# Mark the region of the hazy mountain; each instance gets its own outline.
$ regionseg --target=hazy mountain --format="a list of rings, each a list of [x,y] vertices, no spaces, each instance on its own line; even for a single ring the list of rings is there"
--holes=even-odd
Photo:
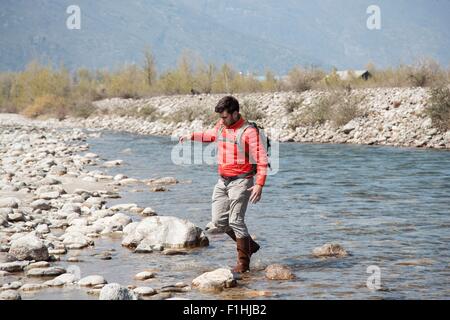
[[[0,70],[20,70],[31,58],[49,58],[55,63],[63,63],[70,68],[84,66],[90,68],[114,68],[126,62],[141,62],[143,47],[150,46],[154,53],[160,70],[173,66],[183,49],[187,49],[201,56],[205,62],[223,63],[228,62],[241,70],[263,72],[267,67],[281,74],[295,65],[316,65],[327,68],[334,66],[341,68],[363,68],[370,60],[379,66],[397,65],[402,62],[407,63],[418,57],[432,57],[447,66],[450,61],[450,23],[448,17],[450,10],[450,0],[320,0],[316,1],[296,0],[120,0],[0,0]],[[76,3],[81,9],[81,30],[68,30],[66,26],[66,7]],[[366,26],[367,15],[366,10],[370,4],[377,4],[381,10],[381,30],[369,30]]]

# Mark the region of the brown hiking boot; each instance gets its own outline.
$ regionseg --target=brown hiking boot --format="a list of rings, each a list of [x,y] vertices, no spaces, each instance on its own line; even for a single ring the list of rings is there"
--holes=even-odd
[[[260,248],[259,244],[256,242],[250,237],[249,236],[250,240],[250,256],[258,251]],[[225,233],[228,235],[229,235],[231,239],[233,239],[236,243],[236,236],[233,230],[231,229]]]
[[[246,237],[244,238],[237,238],[236,241],[237,250],[238,258],[237,265],[233,268],[233,272],[242,273],[243,273],[250,270],[249,268],[250,264],[250,255],[251,257],[250,249],[251,237]]]

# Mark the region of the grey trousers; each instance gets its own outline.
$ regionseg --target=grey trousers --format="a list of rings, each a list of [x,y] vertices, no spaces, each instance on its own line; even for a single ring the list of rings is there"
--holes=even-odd
[[[244,178],[234,180],[230,182],[224,182],[220,177],[216,185],[215,185],[212,197],[212,222],[221,231],[226,232],[231,228],[235,233],[237,238],[243,238],[249,236],[248,230],[245,221],[245,214],[251,193],[247,189],[252,187],[254,184],[253,178],[246,179]]]

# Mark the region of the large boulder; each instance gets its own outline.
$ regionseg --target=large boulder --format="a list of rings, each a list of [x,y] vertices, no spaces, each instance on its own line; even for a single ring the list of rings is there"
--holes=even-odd
[[[138,298],[136,294],[130,290],[124,287],[117,283],[106,284],[101,290],[100,293],[99,300],[137,300]]]
[[[224,288],[227,288],[236,286],[236,279],[234,275],[230,269],[225,268],[221,268],[210,272],[207,272],[194,279],[192,282],[192,286],[202,291],[220,291]]]
[[[207,246],[209,242],[202,229],[196,226],[187,220],[169,216],[154,216],[145,218],[138,224],[134,224],[128,228],[124,228],[124,234],[126,235],[122,242],[123,246],[135,248],[141,245],[148,247],[158,247],[162,246],[166,248],[179,248],[203,246]]]
[[[40,239],[35,235],[35,234],[31,233],[27,235],[12,241],[9,253],[10,256],[17,260],[27,260],[44,261],[48,260],[49,256],[48,249]]]

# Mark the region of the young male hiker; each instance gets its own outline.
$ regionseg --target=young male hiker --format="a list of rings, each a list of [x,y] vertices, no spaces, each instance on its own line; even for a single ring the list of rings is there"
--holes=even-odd
[[[261,198],[262,190],[266,180],[268,163],[267,151],[260,137],[258,130],[243,118],[239,111],[239,103],[237,99],[231,96],[227,96],[220,99],[215,108],[215,112],[220,114],[220,119],[213,129],[202,132],[196,132],[180,138],[180,142],[187,140],[206,142],[217,142],[217,151],[219,179],[214,188],[212,199],[212,222],[220,230],[226,233],[236,242],[238,259],[233,271],[241,273],[249,271],[250,259],[251,255],[259,250],[260,246],[251,238],[244,220],[248,202],[257,203]]]

